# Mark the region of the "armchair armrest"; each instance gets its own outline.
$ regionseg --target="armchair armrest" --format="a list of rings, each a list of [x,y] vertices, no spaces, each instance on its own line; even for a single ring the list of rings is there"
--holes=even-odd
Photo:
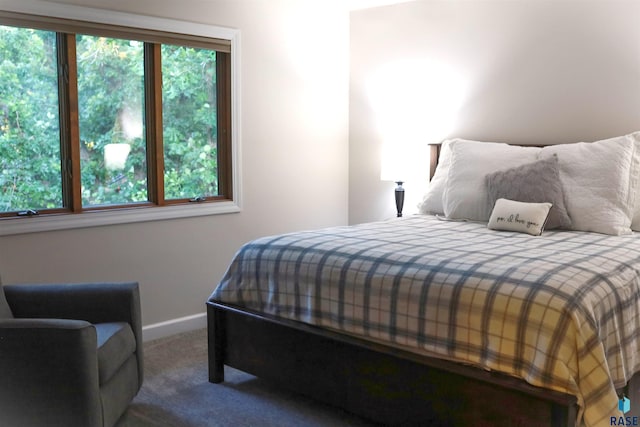
[[[3,286],[6,298],[15,318],[50,318],[83,320],[90,323],[121,322],[126,322],[131,325],[137,344],[137,354],[139,377],[139,383],[142,384],[143,376],[143,357],[141,308],[140,304],[139,285],[135,282],[129,283],[91,283],[69,284],[35,284],[7,285]]]
[[[95,329],[90,323],[80,320],[38,319],[1,319],[0,325],[0,407],[3,421],[15,426],[17,422],[29,425],[45,425],[48,419],[65,420],[66,425],[100,425],[102,420],[97,418],[101,413],[98,378],[96,335]]]

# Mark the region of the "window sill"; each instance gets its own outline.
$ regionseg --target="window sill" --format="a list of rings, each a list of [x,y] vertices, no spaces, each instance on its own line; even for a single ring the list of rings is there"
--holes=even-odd
[[[0,236],[12,235],[61,230],[110,225],[186,218],[240,212],[240,207],[234,201],[222,201],[209,203],[155,207],[123,209],[104,211],[92,211],[76,214],[47,215],[6,219],[0,220]]]

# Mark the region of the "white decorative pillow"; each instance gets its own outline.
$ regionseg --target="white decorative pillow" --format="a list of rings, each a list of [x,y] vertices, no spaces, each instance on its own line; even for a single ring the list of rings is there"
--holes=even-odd
[[[430,182],[426,193],[421,203],[418,207],[419,213],[426,214],[444,214],[442,197],[446,184],[451,155],[451,147],[457,140],[447,140],[443,141],[440,149],[440,153],[436,170]]]
[[[540,158],[548,158],[557,154],[559,161],[560,175],[566,196],[566,207],[572,222],[572,230],[590,231],[613,235],[629,234],[636,203],[636,194],[640,177],[640,166],[636,153],[636,142],[631,135],[619,137],[588,143],[562,144],[544,147],[541,152]]]
[[[634,152],[630,175],[630,179],[633,181],[636,171],[640,171],[640,131],[625,136],[633,141],[634,145]],[[637,176],[635,183],[635,200],[632,218],[631,230],[640,231],[640,176]]]
[[[502,198],[497,200],[490,217],[487,227],[494,230],[502,230],[526,233],[536,236],[542,235],[552,204],[550,203],[530,203],[514,201]]]
[[[511,168],[536,161],[541,150],[539,147],[530,147],[514,146],[502,143],[467,141],[461,140],[452,145],[450,164],[445,189],[443,193],[443,203],[444,215],[449,218],[487,222],[493,207],[490,203],[485,183],[485,176],[496,171]]]

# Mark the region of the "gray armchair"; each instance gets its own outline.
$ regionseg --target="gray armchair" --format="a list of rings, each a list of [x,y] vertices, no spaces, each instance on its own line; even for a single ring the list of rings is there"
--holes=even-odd
[[[94,283],[88,284],[14,285],[0,286],[0,425],[10,427],[62,426],[71,427],[113,426],[124,412],[141,387],[143,378],[143,366],[140,297],[138,283]]]

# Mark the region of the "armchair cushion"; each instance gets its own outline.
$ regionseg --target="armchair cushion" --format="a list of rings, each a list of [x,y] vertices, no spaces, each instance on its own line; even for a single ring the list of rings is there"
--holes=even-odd
[[[0,319],[14,318],[11,309],[8,304],[6,299],[2,285],[0,285]]]
[[[99,323],[94,325],[96,329],[98,350],[97,348],[98,363],[99,383],[104,384],[109,380],[131,355],[135,354],[136,346],[136,341],[132,330],[129,324],[124,322],[114,322],[112,323]]]

